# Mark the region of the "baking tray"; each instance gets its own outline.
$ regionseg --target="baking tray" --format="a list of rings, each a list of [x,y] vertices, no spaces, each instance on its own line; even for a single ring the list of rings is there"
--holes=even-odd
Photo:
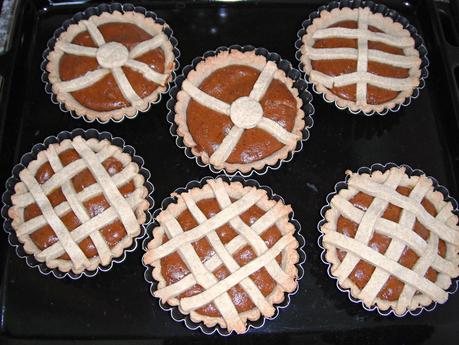
[[[380,1],[397,10],[415,25],[424,39],[429,53],[429,78],[419,97],[409,106],[385,117],[353,115],[339,110],[315,96],[313,102],[316,111],[310,138],[293,160],[280,169],[255,178],[292,204],[306,240],[305,250],[308,257],[299,293],[292,298],[291,305],[275,320],[243,336],[209,337],[173,321],[149,293],[141,262],[142,250],[130,253],[124,263],[94,277],[77,281],[53,279],[27,267],[8,245],[5,233],[0,233],[1,294],[0,299],[0,343],[17,344],[110,344],[114,343],[145,344],[216,342],[311,343],[382,343],[386,344],[455,343],[459,328],[459,294],[451,296],[447,303],[417,317],[382,317],[350,302],[336,287],[334,281],[328,277],[316,242],[319,234],[315,227],[320,219],[320,210],[336,182],[343,179],[345,170],[391,161],[421,169],[447,187],[453,196],[458,197],[459,159],[457,66],[459,62],[458,48],[450,37],[457,37],[457,25],[452,18],[458,9],[451,5],[431,1]],[[5,78],[0,107],[0,181],[6,181],[14,164],[36,143],[63,130],[95,128],[123,138],[145,159],[145,167],[151,171],[151,181],[156,187],[155,200],[160,201],[178,187],[211,174],[208,169],[199,167],[184,156],[171,137],[166,119],[166,97],[146,113],[118,124],[90,124],[72,118],[50,102],[41,79],[41,55],[55,28],[76,12],[96,3],[75,4],[43,1],[21,0],[11,50],[0,58],[0,72]],[[325,1],[247,1],[235,3],[212,1],[132,1],[155,12],[170,24],[179,43],[181,66],[186,65],[206,51],[233,44],[261,46],[278,53],[296,66],[294,42],[302,21]]]

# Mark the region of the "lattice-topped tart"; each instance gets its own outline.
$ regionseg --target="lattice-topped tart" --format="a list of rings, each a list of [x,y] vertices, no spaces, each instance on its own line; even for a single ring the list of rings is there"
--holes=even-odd
[[[119,120],[125,116],[132,117],[139,111],[145,111],[166,89],[175,65],[173,47],[164,30],[168,24],[161,24],[141,13],[129,11],[123,12],[115,11],[112,13],[104,12],[100,15],[95,15],[71,25],[58,37],[53,49],[47,57],[49,61],[46,67],[53,90],[59,102],[64,103],[66,108],[91,121],[95,119],[104,122],[110,119]]]
[[[183,82],[177,96],[175,121],[178,126],[177,133],[183,137],[184,144],[191,149],[194,155],[201,158],[204,164],[210,164],[217,170],[223,169],[229,173],[239,172],[246,173],[253,169],[258,170],[268,165],[273,165],[287,156],[302,138],[302,131],[305,126],[304,113],[301,108],[303,104],[297,89],[293,85],[293,80],[286,76],[285,72],[277,67],[276,63],[252,51],[242,52],[236,49],[220,51],[217,55],[208,57],[198,63],[195,69],[190,71]]]
[[[144,184],[144,178],[139,172],[139,166],[132,161],[132,157],[107,140],[90,139],[86,140],[78,136],[71,140],[67,139],[55,144],[51,144],[47,149],[39,152],[36,159],[32,161],[19,174],[20,181],[14,187],[15,193],[11,197],[12,205],[8,211],[9,217],[13,220],[12,225],[19,241],[23,243],[25,252],[34,256],[37,261],[43,262],[51,269],[57,268],[61,272],[72,272],[76,274],[109,265],[113,258],[121,256],[125,250],[141,232],[141,225],[145,222],[146,216],[145,211],[149,208],[148,191]]]
[[[393,311],[398,315],[429,305],[433,302],[444,303],[448,297],[447,289],[459,274],[459,233],[458,218],[453,212],[452,202],[445,201],[442,193],[434,189],[432,180],[424,175],[418,176],[407,176],[404,167],[392,167],[384,172],[375,171],[370,174],[348,172],[347,188],[341,189],[330,201],[331,208],[325,212],[325,222],[320,229],[324,234],[322,242],[326,252],[325,258],[331,265],[331,274],[336,277],[341,288],[349,289],[353,297],[360,300],[368,307],[376,306],[383,311]]]
[[[193,322],[202,322],[209,327],[219,325],[230,332],[244,333],[247,329],[247,320],[256,320],[260,318],[273,316],[275,311],[274,304],[281,303],[285,298],[284,294],[295,290],[297,286],[297,269],[295,265],[300,258],[297,252],[298,242],[294,236],[295,227],[289,220],[289,214],[293,210],[282,202],[269,199],[265,190],[254,187],[244,186],[238,182],[228,183],[219,178],[215,180],[208,180],[203,188],[194,188],[186,192],[175,195],[177,202],[168,205],[156,218],[158,225],[153,231],[153,240],[149,242],[147,252],[144,257],[144,263],[153,266],[153,277],[158,283],[154,295],[172,306],[178,306],[181,314],[189,314]]]
[[[412,95],[414,89],[419,85],[421,72],[420,68],[421,62],[418,51],[415,47],[415,42],[408,30],[404,29],[402,25],[391,18],[378,13],[372,13],[369,7],[352,9],[345,7],[341,9],[326,10],[320,11],[320,17],[314,19],[302,38],[301,57],[305,72],[314,85],[317,92],[322,93],[328,101],[335,101],[338,106],[342,108],[348,107],[351,111],[362,111],[366,113],[377,112],[382,112],[387,109],[392,109],[404,102],[406,98]]]

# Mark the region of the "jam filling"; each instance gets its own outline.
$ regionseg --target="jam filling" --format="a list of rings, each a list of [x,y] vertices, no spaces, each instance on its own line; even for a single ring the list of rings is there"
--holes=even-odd
[[[196,144],[196,149],[200,152],[204,151],[210,156],[215,152],[234,124],[229,117],[206,107],[191,99],[187,109],[187,126]],[[239,65],[231,65],[217,70],[204,80],[199,87],[204,92],[227,103],[231,103],[241,97],[249,95],[260,73],[257,69],[251,67]],[[281,149],[285,145],[278,141],[270,134],[258,128],[251,128],[244,131],[239,141],[226,161],[230,163],[240,163],[245,164],[260,160]],[[293,129],[297,111],[297,103],[295,98],[284,84],[274,79],[260,102],[264,112],[264,116],[276,122],[288,131]]]
[[[79,103],[88,108],[97,111],[109,111],[130,106],[130,103],[122,94],[112,74],[110,73],[103,78],[89,87],[72,92],[72,95]],[[136,46],[140,42],[151,39],[153,37],[136,25],[128,23],[107,23],[98,26],[99,31],[101,32],[106,42],[117,42],[123,44],[130,50]],[[88,72],[96,70],[99,66],[95,57],[87,57],[74,55],[65,53],[60,60],[59,71],[61,80],[66,81],[82,76]],[[140,98],[145,98],[157,89],[158,85],[144,78],[142,74],[127,67],[121,67],[134,90]],[[161,48],[156,48],[134,59],[148,65],[154,70],[160,73],[164,73],[165,69],[165,57]],[[92,39],[88,31],[78,33],[71,43],[83,46],[92,47],[98,47]]]
[[[361,259],[349,276],[352,282],[356,284],[360,289],[364,288],[370,279],[375,269],[374,266],[362,260]],[[383,300],[394,301],[398,300],[405,284],[394,276],[391,275],[377,296]],[[367,245],[382,254],[384,254],[389,246],[391,241],[389,237],[379,234],[375,232]],[[349,237],[354,238],[358,228],[358,224],[340,216],[337,223],[337,231]],[[412,268],[420,257],[415,252],[406,246],[398,262],[398,263],[408,268]],[[356,207],[364,211],[369,207],[374,198],[360,191],[349,201]],[[401,208],[392,204],[389,204],[382,217],[393,222],[399,222],[402,210]],[[413,230],[426,241],[430,235],[429,230],[416,220],[414,226]],[[435,217],[437,213],[431,202],[424,198],[421,204],[428,213]],[[437,279],[438,272],[430,266],[425,277],[434,283]],[[446,245],[444,241],[440,239],[438,246],[438,254],[444,258],[446,254]],[[405,196],[410,195],[411,188],[401,186],[397,188],[397,192]],[[345,251],[337,249],[338,258],[341,262],[346,255]]]
[[[332,60],[312,60],[312,68],[327,75],[336,76],[356,72],[357,68],[357,60],[349,59],[336,59]],[[372,61],[368,61],[368,72],[379,76],[395,78],[407,78],[409,75],[409,70],[404,68],[395,67],[390,65]],[[381,88],[368,84],[367,87],[367,103],[372,105],[385,103],[397,97],[399,92]],[[320,39],[315,42],[313,48],[351,48],[358,49],[357,39],[331,38]],[[334,87],[330,89],[334,94],[349,101],[356,102],[356,83],[341,87]],[[368,41],[368,49],[377,50],[397,55],[404,55],[403,50],[380,42]],[[339,27],[353,29],[357,29],[359,24],[355,21],[343,21],[328,27]],[[368,30],[374,32],[383,32],[376,27],[369,25]]]
[[[124,227],[121,221],[117,220],[99,230],[99,231],[109,247],[112,248],[127,235]],[[42,251],[59,241],[51,226],[45,225],[29,235],[35,245]],[[83,204],[90,218],[94,217],[110,207],[103,194],[101,194],[83,202]],[[86,168],[72,178],[71,182],[76,193],[97,182],[88,169]],[[35,178],[39,184],[43,184],[53,176],[54,172],[49,162],[46,162],[36,171]],[[82,224],[72,210],[59,217],[70,232]],[[112,176],[123,170],[123,164],[114,157],[110,157],[102,163],[107,172]],[[89,258],[97,256],[97,250],[89,236],[78,244],[85,255]],[[74,149],[69,149],[59,154],[59,158],[63,165],[65,166],[81,158]],[[55,207],[66,200],[61,188],[59,187],[52,191],[47,196],[52,206]],[[24,221],[27,221],[43,214],[37,204],[34,203],[27,206],[24,210]],[[119,188],[122,195],[126,198],[135,190],[135,186],[132,180]],[[66,252],[58,259],[71,260]]]
[[[191,273],[177,251],[161,259],[161,273],[165,280],[167,285],[171,285]],[[239,313],[253,309],[255,306],[246,292],[238,284],[228,291],[229,296]],[[265,297],[269,295],[274,289],[277,284],[273,278],[268,273],[264,267],[249,276]],[[216,254],[206,237],[205,237],[191,244],[203,263],[212,256]],[[197,202],[197,205],[207,218],[211,218],[221,210],[216,199],[205,199]],[[257,257],[255,253],[248,244],[233,254],[234,259],[241,266],[245,265]],[[256,206],[253,206],[240,216],[245,223],[250,226],[266,212]],[[272,226],[263,233],[261,237],[269,248],[273,246],[281,237],[281,233],[276,226]],[[178,221],[184,231],[190,230],[197,226],[198,224],[188,209],[178,216]],[[216,230],[216,232],[223,244],[226,244],[238,235],[236,231],[228,224],[226,224]],[[195,310],[198,314],[214,317],[222,316],[212,303]],[[193,296],[205,290],[198,283],[192,287],[178,296],[178,299]],[[213,272],[216,278],[220,281],[231,274],[223,264]],[[282,253],[276,257],[277,262],[281,263]],[[167,235],[163,235],[163,243],[168,241]]]

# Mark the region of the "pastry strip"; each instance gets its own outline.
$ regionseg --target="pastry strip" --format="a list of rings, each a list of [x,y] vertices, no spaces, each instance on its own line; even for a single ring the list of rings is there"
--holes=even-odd
[[[210,156],[210,162],[215,165],[218,165],[226,161],[237,144],[240,138],[244,131],[245,130],[235,125],[234,125],[229,132],[224,138],[215,152]]]
[[[312,36],[314,40],[331,38],[338,37],[346,39],[365,39],[368,41],[380,42],[389,45],[400,48],[407,48],[413,45],[413,39],[409,36],[404,35],[398,36],[393,35],[395,34],[389,34],[377,32],[373,32],[368,30],[343,28],[341,27],[334,27],[332,28],[326,28],[317,30]]]
[[[141,99],[137,94],[128,80],[121,67],[116,67],[111,69],[112,73],[117,84],[119,88],[125,99],[126,99],[133,105],[138,103],[142,101]]]
[[[136,59],[136,58],[141,56],[146,53],[151,51],[159,47],[163,44],[168,40],[166,36],[161,32],[152,38],[148,40],[138,43],[129,53],[129,58],[132,59]]]
[[[230,105],[212,96],[211,96],[204,92],[187,80],[184,80],[182,84],[182,88],[192,99],[210,109],[226,115],[230,115]]]
[[[277,70],[277,66],[273,61],[268,61],[259,76],[253,87],[249,97],[259,102],[265,94],[269,87],[273,79],[274,74]]]
[[[157,84],[162,85],[164,86],[168,78],[168,75],[160,73],[154,70],[148,65],[142,62],[140,62],[136,60],[128,60],[125,65],[125,66],[130,68],[134,70],[135,71],[139,72],[143,75],[145,79],[149,80]]]
[[[96,57],[97,52],[97,48],[83,46],[66,42],[61,42],[59,40],[56,44],[56,48],[61,50],[65,53],[73,55],[92,57]]]
[[[77,91],[81,89],[86,88],[94,84],[99,81],[103,78],[110,73],[110,69],[100,68],[96,70],[91,71],[80,77],[66,81],[57,82],[53,85],[60,91],[65,92],[70,92]]]

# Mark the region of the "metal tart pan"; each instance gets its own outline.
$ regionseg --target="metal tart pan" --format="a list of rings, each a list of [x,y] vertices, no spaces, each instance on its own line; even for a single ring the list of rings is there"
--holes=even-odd
[[[273,170],[277,170],[281,167],[283,163],[291,161],[295,153],[300,152],[303,148],[303,143],[309,139],[310,135],[310,130],[314,125],[313,116],[315,111],[312,103],[312,95],[307,89],[307,84],[301,77],[301,73],[297,69],[293,68],[290,62],[281,58],[279,54],[270,52],[264,48],[259,48],[249,45],[242,46],[238,45],[232,45],[228,47],[223,46],[211,51],[207,51],[203,55],[192,60],[191,64],[185,66],[182,71],[182,74],[177,77],[174,84],[169,93],[170,97],[166,105],[168,110],[167,119],[170,125],[170,134],[175,138],[176,144],[179,148],[183,149],[187,158],[195,160],[197,165],[201,167],[208,167],[212,173],[216,174],[223,173],[229,176],[239,175],[245,177],[249,177],[254,174],[263,175],[267,173],[269,169]],[[232,50],[238,50],[242,52],[254,51],[256,55],[262,55],[269,61],[275,62],[278,68],[284,71],[289,78],[293,80],[293,87],[297,89],[299,94],[298,97],[302,100],[303,104],[301,108],[304,113],[305,128],[302,131],[302,139],[298,141],[294,150],[289,152],[287,158],[280,160],[274,165],[266,165],[260,170],[251,170],[247,173],[242,173],[239,171],[230,174],[223,169],[216,169],[211,163],[205,164],[200,157],[195,156],[192,152],[191,148],[185,145],[183,138],[177,132],[178,125],[175,122],[175,106],[177,102],[177,94],[181,90],[181,86],[190,71],[194,70],[199,63],[209,57],[214,56],[223,51],[230,51]]]
[[[76,13],[73,17],[65,21],[62,26],[56,29],[52,37],[48,40],[46,48],[42,54],[43,60],[40,66],[42,73],[41,78],[45,86],[45,92],[50,96],[51,102],[57,105],[62,112],[68,112],[73,119],[82,119],[89,124],[95,121],[105,124],[111,121],[117,123],[122,122],[125,118],[132,119],[136,117],[141,112],[146,112],[150,110],[152,104],[156,104],[161,102],[162,96],[168,93],[172,84],[176,77],[176,73],[180,66],[180,64],[178,60],[181,54],[177,47],[178,43],[177,39],[173,36],[173,31],[164,20],[160,18],[152,11],[147,10],[143,7],[137,6],[127,3],[123,4],[117,3],[104,4],[106,3],[94,7],[90,7],[81,12]],[[52,84],[49,80],[49,73],[46,68],[49,61],[48,58],[49,53],[54,50],[55,43],[61,34],[66,31],[71,24],[75,24],[82,20],[85,20],[94,15],[100,15],[104,12],[112,13],[117,10],[122,13],[127,12],[135,12],[143,14],[146,18],[153,18],[155,22],[163,26],[163,32],[169,39],[173,47],[173,53],[175,57],[174,63],[175,65],[174,69],[171,73],[170,79],[165,90],[159,94],[157,100],[151,102],[145,110],[138,111],[132,116],[124,116],[117,120],[109,118],[106,122],[97,118],[93,120],[89,120],[85,115],[77,115],[75,111],[67,109],[64,102],[59,101],[52,89]]]
[[[341,1],[332,1],[327,4],[320,7],[315,11],[310,13],[309,17],[301,23],[301,28],[297,34],[298,38],[295,43],[296,52],[295,57],[299,64],[299,70],[305,73],[305,79],[312,85],[312,89],[317,95],[321,95],[324,101],[328,103],[334,103],[337,108],[353,114],[362,114],[367,116],[376,115],[386,115],[390,112],[397,112],[403,107],[409,106],[419,95],[421,90],[425,87],[427,78],[429,74],[428,67],[430,63],[427,54],[427,49],[422,38],[415,27],[404,17],[394,10],[389,8],[385,5],[376,3],[372,1],[358,0],[343,0]],[[337,105],[335,101],[326,99],[325,94],[317,90],[313,82],[308,80],[308,76],[304,69],[304,65],[301,61],[301,48],[303,44],[302,38],[306,33],[307,27],[312,24],[314,19],[320,17],[320,13],[325,10],[330,11],[336,8],[360,8],[369,7],[373,13],[380,13],[386,17],[390,17],[393,21],[401,24],[405,29],[409,31],[415,42],[415,47],[419,52],[421,60],[420,70],[421,68],[420,82],[417,88],[415,88],[410,96],[405,98],[403,102],[398,104],[392,109],[386,108],[381,112],[370,111],[372,112],[353,111],[347,107],[341,107]]]
[[[304,275],[303,265],[306,260],[306,254],[304,250],[306,241],[301,232],[301,225],[294,217],[294,211],[289,216],[289,220],[295,227],[295,231],[294,235],[299,244],[297,251],[299,255],[299,260],[295,265],[298,271],[298,276],[297,280],[298,284],[297,288],[291,293],[285,293],[285,299],[280,304],[274,305],[276,311],[272,318],[262,317],[254,321],[247,320],[247,332],[251,329],[257,329],[263,327],[267,320],[273,320],[277,318],[281,310],[288,307],[291,301],[291,297],[298,293],[299,289],[299,283]],[[222,336],[228,336],[233,333],[217,325],[213,327],[207,327],[203,322],[197,323],[192,321],[189,315],[185,315],[180,312],[178,306],[171,306],[166,303],[162,303],[160,299],[157,300],[161,309],[170,313],[172,319],[177,322],[182,322],[189,330],[198,330],[207,335],[218,334]],[[221,178],[226,182],[239,182],[245,186],[250,186],[265,190],[269,198],[278,201],[285,203],[282,197],[274,193],[270,186],[260,185],[255,179],[245,179],[239,176],[230,177],[223,174],[215,178]],[[155,219],[157,215],[167,208],[169,204],[177,202],[174,197],[170,196],[162,200],[161,207],[155,210],[153,214],[153,221],[147,226],[147,235],[143,241],[142,248],[146,253],[148,244],[153,238],[153,229],[159,225]],[[205,185],[207,180],[214,179],[214,177],[207,176],[199,180],[193,180],[187,183],[186,187],[177,188],[173,193],[182,193],[194,188],[201,188]],[[149,285],[149,289],[152,296],[157,287],[157,282],[153,277],[153,267],[145,264],[142,259],[142,263],[145,268],[144,278]]]
[[[139,240],[144,237],[146,226],[151,220],[151,211],[154,206],[154,201],[153,196],[154,188],[153,184],[149,181],[151,174],[149,170],[144,167],[144,162],[143,158],[137,155],[135,149],[131,146],[126,144],[124,140],[119,137],[115,137],[109,132],[100,132],[94,129],[85,130],[81,129],[75,129],[70,132],[64,130],[55,136],[49,136],[41,143],[34,145],[30,151],[22,156],[19,163],[14,166],[12,170],[12,176],[6,181],[5,188],[6,189],[2,196],[2,200],[3,206],[1,210],[1,214],[3,218],[3,228],[8,236],[8,241],[15,249],[16,253],[20,258],[24,258],[27,265],[31,268],[38,268],[41,274],[46,275],[51,275],[57,278],[79,279],[83,276],[89,277],[93,277],[100,271],[106,272],[112,268],[114,263],[120,263],[124,261],[127,253],[137,249]],[[146,215],[146,221],[141,226],[141,233],[134,240],[130,247],[126,248],[121,256],[117,258],[113,258],[109,265],[105,266],[98,266],[94,271],[83,271],[82,273],[76,274],[71,271],[67,272],[62,272],[56,268],[52,269],[46,266],[46,262],[40,262],[36,260],[33,254],[28,254],[23,250],[23,245],[18,239],[15,231],[12,226],[12,220],[8,215],[8,210],[12,205],[11,196],[15,193],[14,186],[20,181],[19,174],[31,161],[35,160],[39,152],[47,149],[50,144],[61,142],[66,139],[71,139],[81,135],[85,139],[97,138],[99,140],[109,140],[111,144],[122,148],[123,152],[128,154],[132,157],[132,161],[139,166],[139,172],[144,178],[144,186],[148,189],[148,194],[146,198],[149,204],[149,208],[145,211]]]
[[[317,241],[318,246],[322,249],[320,256],[321,261],[327,266],[327,273],[330,278],[336,281],[336,288],[342,292],[346,293],[350,301],[356,304],[360,304],[366,311],[375,312],[382,316],[386,317],[392,315],[399,318],[409,315],[414,316],[418,316],[425,312],[433,311],[437,307],[438,303],[434,302],[427,306],[422,306],[414,310],[407,310],[403,315],[397,315],[391,307],[387,310],[382,310],[376,305],[368,308],[362,301],[352,296],[350,289],[346,289],[341,287],[337,278],[331,274],[331,270],[332,264],[326,260],[325,255],[327,251],[323,245],[323,233],[320,228],[326,223],[325,214],[331,207],[330,203],[333,197],[338,194],[340,190],[348,188],[348,182],[349,176],[346,176],[345,180],[340,181],[335,184],[334,191],[327,195],[326,200],[327,204],[321,208],[320,214],[321,218],[317,226],[320,235]],[[357,171],[358,174],[370,174],[376,171],[384,172],[394,167],[403,167],[406,169],[405,173],[409,176],[419,176],[424,175],[431,179],[433,183],[434,190],[442,193],[445,201],[452,203],[455,215],[459,216],[459,210],[457,200],[450,196],[449,192],[444,186],[440,185],[436,179],[426,174],[421,169],[414,169],[410,166],[405,164],[400,165],[391,162],[385,164],[375,163],[369,167],[360,167]],[[449,295],[453,294],[457,292],[459,288],[459,277],[453,279],[450,287],[446,290]]]

